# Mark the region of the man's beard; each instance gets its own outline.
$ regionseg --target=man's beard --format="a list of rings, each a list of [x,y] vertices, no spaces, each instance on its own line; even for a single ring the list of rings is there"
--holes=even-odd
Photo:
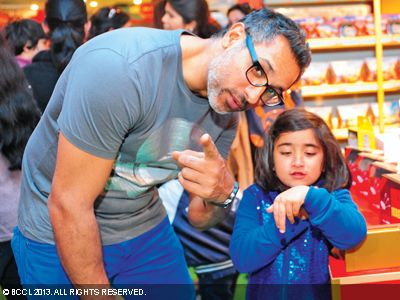
[[[218,98],[222,93],[221,84],[218,79],[217,70],[220,67],[224,67],[222,61],[221,56],[218,56],[212,60],[208,72],[208,76],[207,87],[209,104],[213,110],[219,114],[226,114],[230,112],[224,106],[222,102],[218,104]]]
[[[238,45],[234,47],[226,50],[224,54],[220,54],[213,58],[210,63],[208,71],[208,78],[207,85],[209,104],[213,110],[219,114],[227,114],[232,112],[230,108],[224,101],[220,100],[220,103],[218,103],[218,99],[224,92],[233,93],[229,89],[221,88],[223,85],[221,81],[232,76],[230,62],[235,61],[235,58],[238,54],[243,45]],[[244,104],[245,101],[240,96],[240,100],[242,100]],[[236,98],[238,93],[235,93]]]

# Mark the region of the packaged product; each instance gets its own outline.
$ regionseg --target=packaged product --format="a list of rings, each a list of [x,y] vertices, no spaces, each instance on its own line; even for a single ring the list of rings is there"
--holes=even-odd
[[[400,79],[400,64],[399,57],[393,56],[389,56],[387,57],[383,57],[382,62],[383,81],[386,81],[394,79]],[[377,67],[376,58],[366,58],[362,66],[361,77],[362,80],[368,82],[372,82],[377,80],[377,75],[376,71]]]
[[[350,60],[348,61],[335,61],[331,62],[328,68],[327,73],[327,82],[331,84],[346,83],[354,83],[361,80],[361,72],[363,64],[363,60]]]
[[[391,15],[386,15],[387,23],[387,33],[390,34],[400,34],[400,15],[398,14],[395,14]]]
[[[303,75],[301,79],[302,83],[302,85],[319,85],[325,83],[326,83],[326,74],[329,64],[328,62],[312,62],[308,68],[306,70]]]
[[[354,16],[346,16],[339,19],[339,33],[340,37],[354,37],[358,35],[358,29],[357,29],[355,21],[356,21]]]
[[[318,25],[323,23],[323,18],[319,17],[310,18],[304,18],[295,20],[304,31],[308,39],[311,38],[318,38]]]
[[[336,25],[329,21],[327,21],[325,22],[317,25],[317,35],[319,38],[338,37],[339,35],[339,33]]]
[[[343,128],[356,127],[357,125],[357,117],[359,116],[363,116],[361,117],[367,116],[369,107],[369,103],[361,103],[357,104],[343,105],[337,106],[337,111],[339,116],[341,120],[341,124]]]
[[[387,124],[391,124],[396,123],[400,121],[400,113],[399,104],[400,100],[395,100],[397,101],[386,101],[383,103],[383,107],[384,123]],[[374,123],[378,125],[379,113],[379,108],[378,103],[372,103],[371,105],[371,109],[375,118],[374,119]]]

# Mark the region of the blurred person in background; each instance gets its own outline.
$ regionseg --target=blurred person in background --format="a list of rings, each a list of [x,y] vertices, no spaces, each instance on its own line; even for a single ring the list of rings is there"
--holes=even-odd
[[[62,72],[69,62],[73,54],[78,47],[84,43],[85,39],[85,26],[87,22],[86,4],[81,0],[48,0],[45,5],[45,22],[49,29],[49,36],[51,43],[51,50],[39,52],[34,58],[31,64],[24,68],[25,75],[32,88],[34,97],[38,103],[40,110],[44,111],[51,96],[57,81]]]
[[[37,22],[33,20],[27,19],[20,19],[22,20],[17,20],[10,23],[5,27],[5,37],[8,42],[8,44],[15,56],[18,64],[21,68],[26,66],[31,63],[34,56],[40,51],[48,49],[48,41],[45,33],[41,25]]]
[[[252,11],[252,8],[247,3],[244,3],[240,4],[236,4],[230,7],[227,12],[228,22],[228,27],[237,22]]]
[[[163,25],[161,20],[165,13],[165,6],[166,0],[157,0],[153,1],[153,27],[159,29],[163,29]]]
[[[23,72],[17,64],[13,55],[7,47],[4,37],[0,33],[0,145],[0,285],[3,289],[22,288],[10,242],[13,236],[13,229],[17,224],[17,212],[20,190],[21,167],[22,155],[29,137],[36,125],[40,117],[40,114],[24,76]],[[9,299],[25,299],[24,295],[16,296],[12,294],[6,297]]]
[[[164,29],[172,30],[179,29],[184,29],[202,38],[208,38],[213,34],[219,31],[220,27],[216,22],[211,20],[210,13],[206,0],[166,0],[165,7],[164,6],[165,12],[161,20]]]
[[[90,27],[88,39],[90,39],[100,34],[116,29],[129,26],[130,16],[124,12],[120,8],[108,7],[104,7],[100,9],[90,17]]]

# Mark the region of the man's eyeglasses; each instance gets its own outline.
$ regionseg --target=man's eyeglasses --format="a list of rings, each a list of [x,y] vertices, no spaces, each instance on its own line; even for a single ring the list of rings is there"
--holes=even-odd
[[[249,34],[246,34],[246,45],[250,53],[253,63],[253,64],[246,72],[246,77],[249,83],[254,86],[259,87],[265,87],[265,90],[261,97],[262,102],[267,106],[273,106],[280,105],[284,104],[283,100],[283,96],[281,92],[272,87],[268,83],[268,78],[260,63],[259,63],[257,55],[255,51],[254,45]]]

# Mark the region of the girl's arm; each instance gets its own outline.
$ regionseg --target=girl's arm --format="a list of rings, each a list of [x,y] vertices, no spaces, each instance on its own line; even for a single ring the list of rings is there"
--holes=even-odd
[[[308,214],[311,224],[315,226],[321,230],[326,238],[336,247],[343,250],[351,248],[357,245],[365,238],[367,230],[366,223],[364,218],[351,198],[349,190],[345,189],[336,190],[330,193],[325,189],[310,187],[304,202],[304,207]]]
[[[287,244],[296,236],[304,230],[307,226],[306,222],[301,222],[292,225],[288,222],[285,234],[280,233],[275,224],[273,217],[261,224],[259,218],[259,213],[260,206],[257,210],[258,205],[255,193],[256,189],[254,185],[245,191],[236,215],[236,219],[230,245],[230,255],[235,266],[238,271],[245,273],[253,272],[273,261]]]

